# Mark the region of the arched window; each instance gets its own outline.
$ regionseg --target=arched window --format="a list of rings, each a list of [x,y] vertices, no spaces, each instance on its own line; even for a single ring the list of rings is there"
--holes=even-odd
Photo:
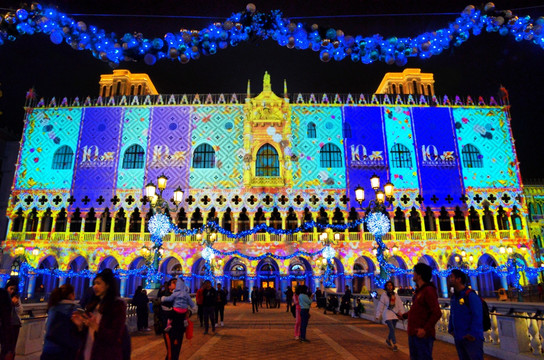
[[[267,177],[275,177],[279,176],[279,167],[278,154],[274,147],[268,144],[266,144],[261,147],[257,153],[256,160],[256,176]]]
[[[343,125],[343,137],[346,138],[351,138],[352,136],[351,131],[351,127],[349,123],[344,122]]]
[[[54,154],[53,160],[52,169],[72,169],[73,154],[74,156],[72,149],[66,145],[59,148]]]
[[[320,166],[323,168],[337,168],[342,167],[342,157],[340,149],[335,145],[330,143],[326,143],[321,149],[320,154]]]
[[[482,168],[483,166],[482,156],[479,150],[475,146],[468,144],[462,147],[462,160],[464,168]]]
[[[395,144],[391,150],[391,163],[394,168],[412,168],[411,154],[408,148],[401,144]]]
[[[215,168],[215,152],[211,145],[205,143],[196,147],[193,157],[193,168]]]
[[[312,122],[310,122],[307,127],[307,134],[308,138],[315,138],[317,137],[316,132],[316,125]]]
[[[122,169],[142,169],[144,166],[145,154],[144,150],[140,145],[134,144],[129,147],[124,153]]]

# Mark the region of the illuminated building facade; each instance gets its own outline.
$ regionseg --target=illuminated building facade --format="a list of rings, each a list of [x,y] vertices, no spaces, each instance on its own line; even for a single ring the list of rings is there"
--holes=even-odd
[[[168,178],[165,199],[179,186],[186,192],[179,212],[169,214],[177,227],[195,229],[210,220],[235,233],[263,224],[288,231],[310,220],[322,224],[347,224],[364,216],[355,198],[354,190],[359,184],[369,190],[369,179],[374,174],[394,184],[394,204],[388,210],[392,231],[383,238],[388,247],[397,250],[388,254],[388,262],[407,270],[420,260],[439,270],[454,266],[474,268],[483,264],[495,267],[514,257],[531,267],[535,262],[525,216],[527,212],[507,108],[493,100],[452,99],[435,97],[433,78],[414,70],[409,81],[427,85],[419,95],[407,90],[395,95],[299,95],[279,97],[271,91],[270,77],[265,73],[262,92],[252,97],[248,83],[248,94],[208,95],[129,95],[70,101],[29,103],[8,212],[10,222],[2,266],[5,272],[16,271],[22,258],[36,268],[57,268],[63,271],[100,270],[107,267],[134,270],[149,262],[143,247],[151,247],[147,223],[151,215],[143,190],[146,183],[165,173]],[[323,269],[319,258],[300,256],[281,261],[268,257],[258,260],[236,255],[213,259],[213,271],[227,288],[260,285],[283,288],[296,281],[318,287]],[[377,266],[372,235],[362,225],[329,234],[335,250],[334,269],[336,286],[351,285],[357,293],[364,285],[371,289]],[[235,240],[219,234],[214,248],[252,256],[270,253],[289,256],[298,248],[310,252],[322,249],[317,228],[292,234],[276,235],[263,232]],[[160,272],[190,277],[195,291],[205,270],[201,254],[202,246],[194,236],[184,237],[172,233],[165,237]],[[471,277],[472,286],[486,296],[512,282],[507,276],[488,273]],[[69,280],[81,291],[89,280],[41,275],[27,279],[29,296],[41,282],[47,289]],[[130,295],[143,278],[133,275],[120,278],[123,295]],[[398,286],[411,286],[409,275],[392,276]],[[100,88],[108,94],[116,89],[115,73],[110,85]],[[445,277],[434,279],[446,293]],[[143,77],[123,71],[124,78]],[[120,93],[126,94],[127,86],[119,85]]]

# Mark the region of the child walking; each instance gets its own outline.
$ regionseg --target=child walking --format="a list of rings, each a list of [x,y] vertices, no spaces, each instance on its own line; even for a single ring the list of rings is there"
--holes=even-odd
[[[186,286],[183,278],[179,277],[176,283],[176,287],[173,292],[170,296],[161,296],[161,302],[173,302],[173,310],[171,311],[181,314],[185,314],[185,320],[184,325],[187,326],[187,320],[191,314],[190,309],[194,308],[195,305],[191,298]],[[169,332],[172,326],[171,324],[172,318],[174,314],[169,314],[168,319],[167,325],[164,331]]]

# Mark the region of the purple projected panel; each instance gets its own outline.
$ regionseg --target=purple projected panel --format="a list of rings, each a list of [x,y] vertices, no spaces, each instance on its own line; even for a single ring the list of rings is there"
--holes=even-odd
[[[152,108],[150,124],[149,139],[147,152],[146,173],[144,184],[151,182],[157,184],[157,177],[164,174],[168,177],[167,188],[164,195],[165,199],[170,199],[174,190],[179,186],[188,194],[190,157],[190,140],[191,136],[190,119],[192,108],[188,106],[177,106],[173,107],[163,106]]]
[[[350,208],[354,206],[357,210],[360,207],[356,200],[354,190],[359,185],[364,188],[367,200],[362,205],[366,205],[368,201],[373,199],[373,192],[370,186],[370,177],[375,174],[379,176],[384,185],[389,179],[387,167],[387,152],[385,148],[385,141],[381,107],[362,107],[346,106],[344,109],[344,121],[350,125],[351,129],[351,137],[345,138],[347,163],[347,192],[350,199]]]
[[[455,137],[454,124],[452,120],[449,108],[413,107],[413,130],[418,163],[420,188],[420,192],[424,199],[423,208],[430,207],[438,210],[441,206],[450,207],[463,204],[459,199],[463,194],[463,186],[458,153]]]
[[[111,200],[115,194],[116,180],[117,176],[116,171],[119,160],[120,138],[120,131],[123,114],[123,108],[117,107],[98,107],[85,109],[81,127],[74,174],[74,180],[72,194],[76,201],[70,207],[70,212],[78,207],[82,210],[87,210],[92,207],[96,209],[112,208]]]

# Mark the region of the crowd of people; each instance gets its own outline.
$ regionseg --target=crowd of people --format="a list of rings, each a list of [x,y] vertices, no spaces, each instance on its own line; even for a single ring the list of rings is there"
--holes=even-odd
[[[89,291],[78,303],[75,299],[74,288],[68,284],[58,287],[51,293],[47,307],[48,316],[41,360],[63,359],[92,360],[105,359],[120,360],[131,359],[131,341],[126,322],[127,304],[120,297],[112,269],[105,269],[96,276]],[[217,326],[224,326],[224,312],[229,293],[219,284],[214,288],[209,280],[204,281],[196,294],[196,305],[193,301],[183,278],[172,278],[160,288],[158,296],[153,302],[155,332],[164,336],[167,360],[179,359],[184,336],[188,338],[193,329],[190,315],[196,311],[198,321],[206,334],[215,333]],[[385,342],[391,350],[398,351],[396,332],[397,322],[407,320],[408,345],[411,359],[432,359],[436,324],[442,315],[438,301],[437,289],[431,282],[432,270],[428,265],[420,263],[414,266],[413,279],[416,285],[410,310],[406,311],[401,298],[401,289],[396,290],[393,282],[387,281],[383,292],[375,304],[375,318],[377,322],[381,321],[389,328]],[[462,271],[453,269],[448,278],[448,284],[453,291],[450,310],[449,333],[453,336],[459,359],[483,359],[483,337],[485,317],[483,300],[467,284],[467,277]],[[286,312],[291,312],[294,318],[294,338],[301,342],[309,342],[307,335],[311,307],[314,297],[319,309],[357,317],[365,311],[359,297],[354,305],[350,287],[346,286],[343,294],[326,294],[317,288],[314,295],[306,285],[298,285],[295,289],[289,288],[284,292],[286,303]],[[5,289],[0,289],[0,360],[13,360],[21,322],[23,306],[17,293],[18,283],[10,280]],[[253,313],[258,313],[260,308],[280,308],[282,293],[271,287],[265,288],[256,286],[246,294],[244,289],[236,289],[231,296],[232,302],[251,300]],[[148,331],[149,299],[145,290],[138,286],[131,303],[136,307],[138,331]],[[413,290],[405,288],[402,294],[409,294]]]

